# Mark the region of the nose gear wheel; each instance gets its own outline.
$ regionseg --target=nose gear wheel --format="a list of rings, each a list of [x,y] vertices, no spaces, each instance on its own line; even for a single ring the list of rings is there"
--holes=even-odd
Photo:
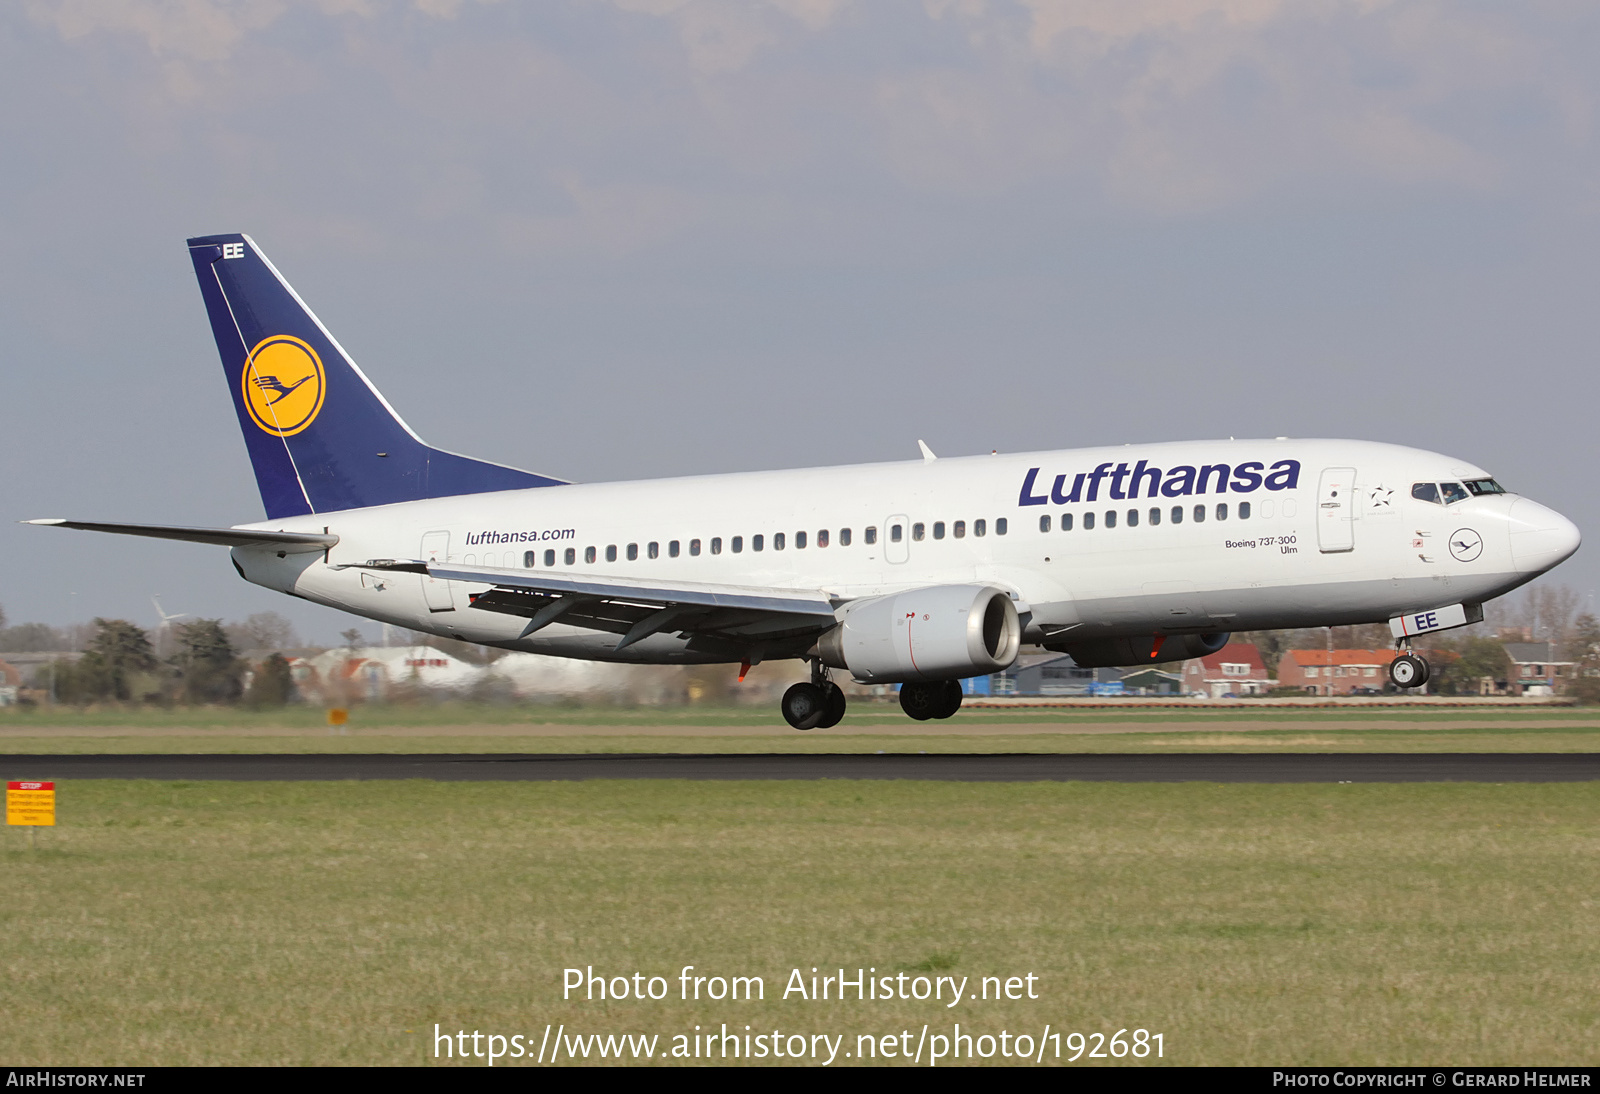
[[[1423,687],[1428,681],[1431,675],[1430,666],[1426,660],[1412,653],[1407,652],[1390,663],[1389,670],[1390,679],[1398,688],[1411,689]]]

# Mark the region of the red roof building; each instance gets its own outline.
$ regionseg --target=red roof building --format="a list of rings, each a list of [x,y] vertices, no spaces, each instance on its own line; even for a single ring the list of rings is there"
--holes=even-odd
[[[1205,694],[1215,698],[1265,693],[1277,683],[1272,679],[1256,646],[1245,643],[1230,643],[1217,653],[1185,662],[1183,670],[1183,690],[1190,694]]]
[[[1279,663],[1279,684],[1286,688],[1293,687],[1314,695],[1338,695],[1380,693],[1388,682],[1387,668],[1397,655],[1395,650],[1339,649],[1331,651],[1324,649],[1287,650]]]

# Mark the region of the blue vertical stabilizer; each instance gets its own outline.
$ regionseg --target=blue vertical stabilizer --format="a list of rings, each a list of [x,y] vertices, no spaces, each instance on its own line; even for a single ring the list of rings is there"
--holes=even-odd
[[[446,452],[425,445],[403,422],[248,236],[232,234],[189,239],[189,250],[267,514],[270,519],[436,497],[563,484],[559,480]]]

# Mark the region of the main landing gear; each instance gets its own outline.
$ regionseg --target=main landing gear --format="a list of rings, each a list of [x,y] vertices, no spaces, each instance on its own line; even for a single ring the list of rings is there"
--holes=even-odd
[[[814,660],[811,681],[792,685],[783,695],[781,707],[784,718],[795,729],[831,728],[841,721],[846,711],[846,699],[841,689],[829,679],[827,669]],[[905,713],[915,720],[946,719],[954,715],[962,705],[963,693],[959,680],[905,683],[900,690],[900,703]]]
[[[962,703],[963,693],[959,681],[948,680],[933,682],[915,682],[903,684],[900,693],[900,702],[905,713],[915,720],[945,719],[955,715]]]
[[[802,731],[817,728],[831,728],[841,721],[846,711],[846,700],[842,690],[828,678],[827,669],[817,661],[812,661],[812,681],[795,684],[786,691],[781,702],[782,712],[787,722],[794,728]]]
[[[1431,674],[1429,662],[1411,652],[1409,641],[1404,641],[1399,648],[1404,651],[1389,665],[1389,675],[1391,680],[1397,687],[1405,689],[1420,688],[1427,684]]]

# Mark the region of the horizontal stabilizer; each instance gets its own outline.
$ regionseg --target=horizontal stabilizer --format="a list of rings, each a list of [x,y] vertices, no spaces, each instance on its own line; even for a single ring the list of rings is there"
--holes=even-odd
[[[173,526],[86,522],[55,518],[44,518],[21,522],[34,525],[51,526],[225,546],[269,546],[288,553],[310,553],[326,551],[340,541],[338,535],[323,533],[301,533],[240,528],[201,528]]]

